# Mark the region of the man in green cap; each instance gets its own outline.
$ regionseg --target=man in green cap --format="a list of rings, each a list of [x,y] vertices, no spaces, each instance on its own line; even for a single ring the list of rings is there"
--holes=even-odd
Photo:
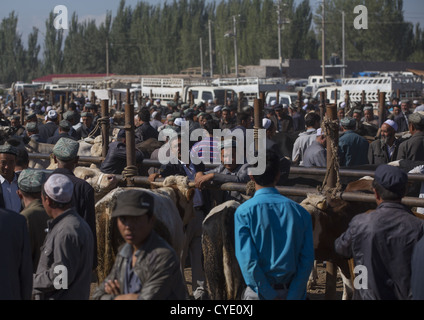
[[[54,160],[58,167],[52,174],[64,174],[71,180],[74,186],[74,190],[72,200],[75,207],[76,211],[88,224],[92,230],[95,244],[94,248],[95,252],[94,257],[94,264],[93,268],[96,268],[97,264],[97,246],[96,233],[95,210],[95,205],[94,190],[92,186],[84,180],[75,176],[73,172],[78,164],[79,159],[78,154],[79,146],[78,142],[69,138],[61,138],[55,145],[53,149]]]
[[[20,174],[18,180],[18,188],[17,193],[25,208],[20,212],[26,219],[29,233],[34,274],[36,272],[41,252],[40,249],[44,242],[46,234],[45,229],[49,218],[41,202],[41,190],[42,186],[46,180],[46,175],[43,171],[32,169],[25,169]]]
[[[361,165],[368,164],[368,154],[369,144],[367,140],[363,137],[358,134],[354,131],[356,126],[356,119],[347,117],[341,120],[341,126],[343,133],[339,140],[339,145],[340,165],[348,167]]]
[[[14,211],[18,213],[21,211],[22,205],[20,199],[17,194],[18,186],[17,180],[18,178],[17,174],[15,173],[16,159],[18,152],[18,150],[14,147],[8,144],[0,146],[0,181],[1,185],[0,192],[1,192],[0,199],[0,208],[8,209]]]

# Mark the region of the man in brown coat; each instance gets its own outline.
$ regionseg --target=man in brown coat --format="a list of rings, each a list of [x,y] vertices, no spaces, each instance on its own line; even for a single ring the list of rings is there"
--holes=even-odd
[[[44,242],[46,234],[47,222],[49,218],[41,202],[41,190],[42,186],[46,180],[46,174],[42,171],[31,169],[25,169],[20,174],[18,181],[18,190],[17,192],[25,207],[20,213],[26,218],[29,233],[33,266],[33,273],[36,272],[40,255],[40,249]]]

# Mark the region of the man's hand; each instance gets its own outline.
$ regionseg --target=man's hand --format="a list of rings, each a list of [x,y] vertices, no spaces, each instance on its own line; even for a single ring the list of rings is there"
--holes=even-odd
[[[157,178],[161,175],[158,173],[152,173],[154,174],[150,174],[148,178],[149,183],[150,182],[154,182],[156,178]]]
[[[118,296],[120,293],[120,286],[118,280],[114,279],[116,280],[110,280],[105,283],[105,292],[108,294]]]
[[[214,173],[209,173],[211,174],[201,175],[196,175],[195,180],[195,187],[199,189],[203,189],[208,182],[212,181],[214,177]]]

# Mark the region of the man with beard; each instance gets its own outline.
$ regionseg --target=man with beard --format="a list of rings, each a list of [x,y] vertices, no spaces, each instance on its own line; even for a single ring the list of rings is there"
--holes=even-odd
[[[399,139],[397,139],[395,135],[398,129],[397,123],[392,120],[386,120],[381,127],[381,138],[372,142],[368,151],[368,159],[370,164],[375,164],[379,165],[388,163],[396,160],[400,143],[403,142]]]

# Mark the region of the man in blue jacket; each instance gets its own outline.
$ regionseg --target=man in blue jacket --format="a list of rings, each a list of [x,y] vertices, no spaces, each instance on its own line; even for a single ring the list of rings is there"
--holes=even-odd
[[[250,176],[255,183],[256,192],[253,198],[245,202],[238,207],[234,215],[235,229],[235,253],[244,279],[247,286],[242,298],[246,300],[270,300],[281,299],[300,300],[306,298],[306,286],[314,261],[314,254],[311,216],[303,207],[291,200],[281,195],[275,187],[276,183],[279,179],[280,172],[279,167],[280,159],[275,153],[268,151],[266,155],[266,168],[264,174],[256,176]]]
[[[354,131],[356,126],[356,120],[352,118],[345,118],[341,120],[341,126],[343,133],[339,140],[339,145],[340,165],[347,167],[357,166],[361,165],[368,164],[368,156],[369,142],[363,137],[358,134]]]

